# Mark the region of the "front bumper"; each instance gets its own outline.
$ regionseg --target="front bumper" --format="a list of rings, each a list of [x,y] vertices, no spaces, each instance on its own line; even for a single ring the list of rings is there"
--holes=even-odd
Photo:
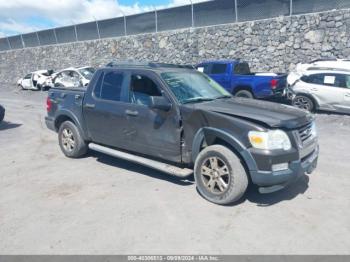
[[[316,144],[312,151],[305,156],[298,160],[293,161],[289,162],[288,169],[279,171],[264,171],[258,170],[254,171],[250,171],[252,182],[260,187],[266,189],[265,192],[272,192],[284,188],[295,181],[306,173],[309,174],[313,172],[317,165],[319,150],[319,146]]]

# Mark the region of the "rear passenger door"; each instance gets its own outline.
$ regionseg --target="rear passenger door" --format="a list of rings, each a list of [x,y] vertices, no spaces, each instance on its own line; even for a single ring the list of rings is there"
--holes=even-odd
[[[302,77],[301,80],[307,84],[307,91],[317,98],[320,108],[326,110],[332,110],[339,109],[342,104],[343,104],[344,100],[344,96],[341,87],[343,85],[344,79],[341,75],[330,73],[320,73],[318,74],[314,74],[307,76]]]
[[[130,150],[143,154],[171,161],[177,162],[181,161],[180,138],[181,129],[180,128],[178,114],[174,106],[168,111],[159,110],[150,108],[150,96],[162,96],[170,102],[172,101],[166,94],[162,88],[162,84],[158,77],[155,73],[142,71],[133,70],[130,75],[128,87],[128,104],[124,107],[125,111],[126,123],[123,129],[123,139],[129,146]]]
[[[97,77],[96,83],[91,84],[95,86],[90,94],[86,94],[83,106],[83,111],[88,132],[93,142],[105,145],[119,148],[128,149],[128,145],[124,138],[125,138],[124,131],[127,124],[125,113],[128,105],[125,101],[125,86],[127,81],[128,75],[126,72],[111,69],[98,72],[101,74]]]
[[[335,85],[338,89],[337,92],[339,92],[342,98],[342,100],[337,106],[338,111],[345,113],[350,113],[350,75],[342,74],[336,74],[336,80]]]

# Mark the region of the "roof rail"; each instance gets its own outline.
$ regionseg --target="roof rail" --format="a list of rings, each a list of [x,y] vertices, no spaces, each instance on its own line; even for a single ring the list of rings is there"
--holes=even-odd
[[[339,59],[335,58],[319,58],[321,59],[316,59],[310,62],[311,63],[321,62],[330,61],[336,61]]]
[[[183,68],[194,69],[194,65],[183,65],[179,64],[163,63],[152,62],[134,61],[133,60],[119,61],[116,60],[111,62],[106,65],[108,67],[145,67],[158,68],[162,67],[171,68]]]
[[[350,70],[348,69],[342,68],[338,68],[322,67],[311,67],[306,69],[309,71],[315,71],[313,70],[317,71],[319,70],[330,71],[337,71],[350,72]]]

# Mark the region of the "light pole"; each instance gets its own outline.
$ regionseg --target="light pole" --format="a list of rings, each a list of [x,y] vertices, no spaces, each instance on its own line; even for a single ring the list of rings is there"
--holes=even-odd
[[[235,22],[239,21],[238,20],[238,15],[237,4],[237,0],[234,1],[235,7],[234,5],[235,11]]]
[[[95,21],[97,30],[98,38],[99,39],[101,39],[100,34],[100,32],[98,22],[95,16],[93,16],[93,17]]]
[[[192,0],[189,0],[191,4],[191,20],[192,18],[191,26],[194,27],[194,8]]]
[[[154,8],[155,16],[155,24],[156,34],[158,31],[158,16],[156,7],[152,7]]]
[[[122,10],[120,10],[123,15],[124,19],[124,34],[126,37],[127,33],[126,18],[125,14]]]

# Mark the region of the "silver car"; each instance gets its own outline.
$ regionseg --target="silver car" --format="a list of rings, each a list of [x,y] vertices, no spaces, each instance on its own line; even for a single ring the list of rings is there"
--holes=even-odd
[[[350,71],[343,69],[319,69],[315,70],[309,70],[296,81],[291,88],[295,95],[293,101],[293,105],[299,108],[307,110],[312,112],[318,110],[332,111],[344,113],[350,113]]]

